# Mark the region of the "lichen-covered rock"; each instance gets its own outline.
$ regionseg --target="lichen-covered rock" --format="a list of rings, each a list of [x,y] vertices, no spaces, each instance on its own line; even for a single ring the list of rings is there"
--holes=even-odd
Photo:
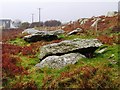
[[[72,40],[68,40],[62,41],[59,43],[55,43],[46,45],[40,48],[40,54],[39,58],[42,59],[46,57],[51,55],[55,55],[58,54],[59,55],[71,52],[77,52],[81,53],[85,55],[86,54],[90,54],[94,52],[98,47],[102,45],[102,43],[96,39],[76,39]]]
[[[43,67],[56,68],[61,68],[69,64],[76,64],[74,63],[78,62],[79,59],[84,58],[85,58],[85,56],[80,54],[81,53],[68,53],[70,54],[65,54],[60,56],[52,55],[54,56],[49,56],[42,60],[40,63],[36,64],[36,67],[43,68]]]
[[[43,40],[48,41],[54,40],[58,39],[58,35],[65,33],[64,32],[64,30],[59,30],[51,31],[47,31],[43,30],[45,31],[39,31],[31,32],[33,31],[29,32],[29,34],[32,33],[33,33],[33,34],[25,36],[24,37],[23,39],[28,42],[34,42]]]

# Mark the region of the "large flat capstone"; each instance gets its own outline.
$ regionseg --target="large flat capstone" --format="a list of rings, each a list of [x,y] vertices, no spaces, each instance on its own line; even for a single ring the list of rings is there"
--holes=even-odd
[[[88,53],[88,55],[92,53],[94,53],[95,50],[103,44],[97,39],[75,39],[73,40],[68,40],[62,41],[59,43],[55,43],[46,45],[40,48],[40,53],[39,58],[42,59],[48,56],[55,55],[62,55],[68,53],[78,52],[85,55],[86,54],[87,55]]]

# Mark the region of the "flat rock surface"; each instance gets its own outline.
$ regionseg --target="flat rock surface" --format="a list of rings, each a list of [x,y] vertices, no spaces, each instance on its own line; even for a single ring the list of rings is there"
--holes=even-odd
[[[68,53],[70,54],[65,54],[60,56],[52,55],[54,56],[49,56],[42,60],[40,63],[36,64],[36,67],[40,67],[41,68],[45,67],[54,68],[61,68],[69,64],[76,64],[74,63],[78,62],[79,59],[84,58],[85,58],[85,56],[79,53]]]
[[[29,29],[25,29],[22,33],[33,34],[40,32],[40,31],[33,28],[27,28]]]
[[[89,52],[91,51],[82,50],[88,48],[92,48],[92,51],[90,52],[94,52],[97,48],[98,47],[102,45],[102,43],[96,39],[75,39],[73,40],[68,40],[62,41],[59,43],[55,43],[46,45],[40,48],[40,53],[39,58],[42,59],[48,56],[52,55],[65,54],[71,52],[75,52],[76,50],[80,51],[81,50],[88,52]]]

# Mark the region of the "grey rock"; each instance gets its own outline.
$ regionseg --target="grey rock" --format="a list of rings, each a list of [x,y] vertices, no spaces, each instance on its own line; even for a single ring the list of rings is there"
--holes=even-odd
[[[42,60],[40,63],[36,64],[36,67],[43,68],[43,67],[56,68],[61,68],[69,64],[76,64],[74,63],[78,62],[79,59],[84,58],[85,58],[85,56],[80,54],[81,53],[68,53],[70,54],[65,54],[60,56],[52,55],[54,56],[49,56]]]
[[[57,30],[51,31],[47,31],[43,30],[36,33],[36,34],[45,35],[57,35],[64,34],[66,32],[63,30],[59,29]]]
[[[116,56],[113,54],[108,58],[110,59]]]
[[[64,34],[65,32],[65,31],[61,29],[57,29],[59,30],[50,31],[51,34],[56,35]]]
[[[87,55],[94,53],[94,52],[98,47],[102,45],[102,43],[96,39],[75,39],[73,40],[68,40],[62,41],[59,43],[55,43],[46,45],[40,48],[40,54],[39,58],[42,59],[46,57],[51,55],[55,55],[58,54],[59,55],[72,52],[80,52],[80,53],[85,55],[89,54]]]
[[[81,18],[77,20],[79,21],[77,22],[82,23],[80,22],[84,19],[82,18]]]
[[[67,35],[71,35],[82,32],[83,30],[80,28],[78,28],[68,33]]]
[[[59,38],[55,35],[51,35],[46,33],[38,33],[40,34],[35,34],[24,36],[24,38],[23,39],[28,42],[35,42],[43,40],[48,41],[55,40]]]
[[[33,28],[27,28],[29,29],[25,29],[22,33],[33,34],[38,33],[36,32],[40,32],[40,31]]]
[[[44,31],[38,31],[32,32],[32,31],[28,33],[33,33],[30,35],[24,36],[24,38],[23,39],[28,42],[34,42],[43,40],[48,41],[54,40],[58,39],[58,35],[62,34],[66,31],[62,30],[48,31],[42,30]]]
[[[106,48],[104,48],[96,52],[102,54],[103,53],[108,49]]]
[[[107,13],[106,17],[111,17],[119,15],[117,14],[119,13],[115,11],[111,11]]]

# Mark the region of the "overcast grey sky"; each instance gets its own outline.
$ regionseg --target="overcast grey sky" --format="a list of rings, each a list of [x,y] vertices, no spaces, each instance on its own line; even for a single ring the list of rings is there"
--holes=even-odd
[[[34,1],[30,2],[24,2],[26,1],[18,2],[3,2],[1,5],[1,9],[2,11],[0,13],[0,18],[9,18],[13,20],[18,19],[23,20],[21,21],[26,21],[31,22],[31,17],[33,12],[34,16],[34,21],[38,21],[38,8],[42,8],[41,11],[41,21],[44,21],[54,19],[59,20],[63,22],[67,22],[72,20],[76,20],[80,18],[96,16],[104,15],[109,11],[118,11],[118,2],[102,2],[104,1],[98,2],[63,2],[40,2],[32,0]]]

